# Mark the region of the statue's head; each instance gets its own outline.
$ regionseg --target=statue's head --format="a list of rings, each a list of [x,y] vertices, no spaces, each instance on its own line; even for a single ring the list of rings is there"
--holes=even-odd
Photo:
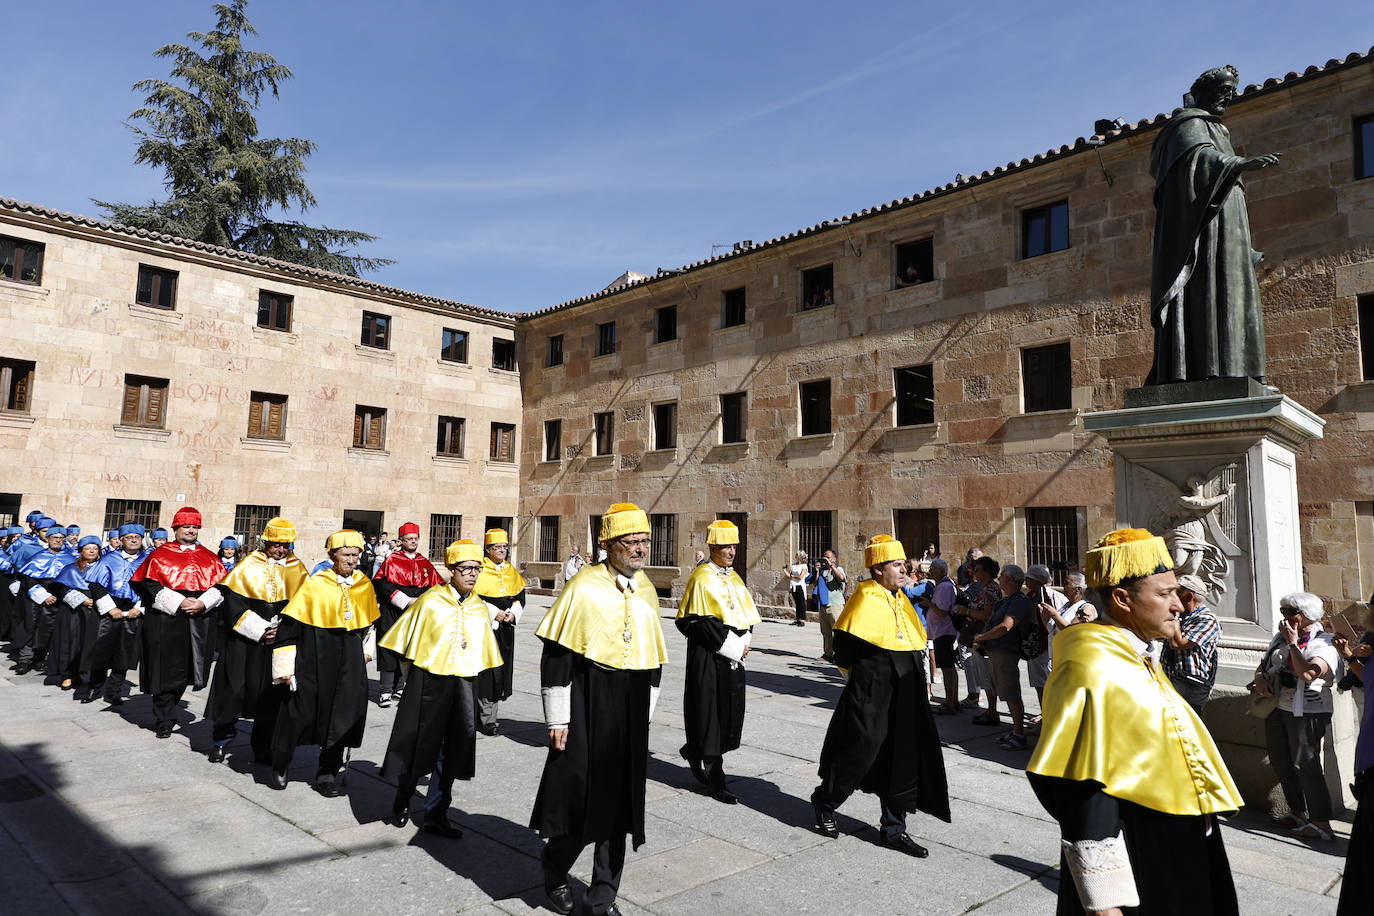
[[[1193,83],[1189,93],[1193,106],[1206,110],[1217,116],[1221,115],[1236,93],[1239,77],[1238,70],[1230,64],[1204,71]]]

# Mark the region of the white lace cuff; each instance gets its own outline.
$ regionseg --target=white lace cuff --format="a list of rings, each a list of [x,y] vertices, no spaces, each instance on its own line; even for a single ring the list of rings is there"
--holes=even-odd
[[[523,605],[517,601],[513,602],[509,610],[514,616],[514,624],[518,625],[523,612]]]
[[[157,610],[169,615],[176,615],[185,596],[172,589],[163,587],[157,592],[154,598],[153,607]]]
[[[1115,837],[1099,840],[1085,840],[1074,843],[1061,841],[1066,863],[1077,887],[1081,904],[1087,910],[1102,910],[1118,907],[1133,907],[1139,905],[1139,898],[1130,861],[1122,834],[1118,833]]]
[[[223,592],[216,588],[212,588],[200,594],[199,599],[205,606],[206,611],[212,610],[223,602],[224,598]]]
[[[74,609],[81,607],[90,597],[82,592],[75,589],[69,589],[64,595],[62,600],[65,604]]]
[[[570,685],[555,687],[541,687],[541,696],[546,724],[548,728],[563,728],[568,727],[570,720]]]
[[[400,610],[405,610],[415,599],[411,597],[402,591],[398,589],[391,595],[390,603]]]
[[[28,594],[35,604],[43,604],[49,599],[53,597],[49,591],[40,584],[37,584],[29,589]]]
[[[107,594],[96,601],[95,606],[100,615],[107,615],[111,610],[115,609],[117,605],[114,599],[111,595]]]

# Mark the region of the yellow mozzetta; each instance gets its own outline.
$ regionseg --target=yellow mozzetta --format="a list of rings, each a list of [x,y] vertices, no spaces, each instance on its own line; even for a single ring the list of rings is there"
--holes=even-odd
[[[1212,739],[1195,712],[1182,700],[1164,674],[1143,660],[1123,630],[1114,625],[1093,623],[1070,627],[1054,639],[1054,667],[1045,688],[1044,715],[1040,739],[1026,771],[1044,776],[1101,783],[1107,795],[1175,816],[1213,814],[1238,810],[1243,801]]]
[[[482,569],[473,590],[479,595],[489,597],[504,597],[517,595],[526,588],[526,582],[511,562],[505,562],[500,568],[488,557],[482,557]]]
[[[221,580],[219,584],[248,599],[272,603],[286,600],[293,596],[307,578],[307,571],[303,563],[291,553],[281,562],[273,562],[262,551],[253,551],[239,563]]]
[[[710,561],[697,567],[688,578],[679,606],[678,619],[690,614],[713,617],[735,630],[746,631],[760,622],[760,617],[745,584],[732,568],[720,568]]]
[[[537,636],[556,643],[604,667],[620,670],[643,670],[655,668],[667,663],[666,647],[662,633],[658,600],[654,587],[643,571],[636,573],[633,591],[622,592],[608,563],[588,565],[567,584],[536,630]]]
[[[890,592],[876,581],[870,579],[860,583],[846,603],[833,629],[845,632],[882,649],[893,651],[918,651],[926,648],[927,636],[913,606],[902,591]]]
[[[446,676],[473,677],[487,669],[500,667],[503,663],[490,623],[490,609],[474,591],[461,601],[456,591],[449,585],[433,586],[418,597],[387,632],[379,645],[398,653],[429,673]]]
[[[282,613],[303,623],[319,628],[354,630],[368,627],[378,618],[379,612],[374,592],[367,577],[355,570],[345,586],[332,569],[325,569],[308,578],[303,586],[296,592]]]

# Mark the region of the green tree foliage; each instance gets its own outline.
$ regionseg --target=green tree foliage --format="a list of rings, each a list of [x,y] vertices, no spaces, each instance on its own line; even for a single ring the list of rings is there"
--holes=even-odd
[[[318,203],[305,182],[305,161],[317,145],[305,139],[259,138],[255,114],[265,90],[277,98],[279,86],[293,74],[270,55],[245,49],[242,39],[257,32],[244,14],[246,0],[214,5],[218,27],[209,33],[191,32],[187,37],[200,48],[178,44],[164,45],[154,55],[172,60],[172,80],[148,79],[134,84],[135,91],[146,94],[144,106],[132,113],[130,127],[139,138],[135,161],[163,169],[169,199],[141,205],[95,201],[115,222],[353,276],[392,263],[389,259],[363,257],[346,251],[376,238],[360,231],[310,226],[273,217],[297,207],[302,213]]]

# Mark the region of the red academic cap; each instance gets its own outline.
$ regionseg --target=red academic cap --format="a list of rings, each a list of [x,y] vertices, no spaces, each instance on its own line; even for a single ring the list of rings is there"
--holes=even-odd
[[[203,523],[201,514],[198,510],[192,507],[183,507],[175,512],[172,522],[172,528],[184,526],[202,526]]]
[[[412,522],[408,522],[401,525],[398,531],[399,536],[404,536],[408,534],[420,534],[420,529],[417,523]]]

